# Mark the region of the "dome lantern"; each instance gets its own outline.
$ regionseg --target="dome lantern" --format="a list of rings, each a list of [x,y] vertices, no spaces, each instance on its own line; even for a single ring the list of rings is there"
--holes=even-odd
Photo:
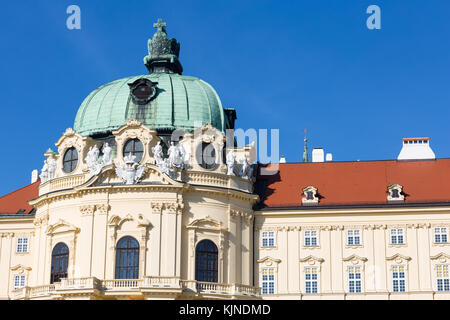
[[[183,70],[182,66],[179,60],[180,43],[174,38],[169,39],[166,32],[166,23],[161,21],[163,20],[159,18],[157,22],[153,25],[157,30],[152,39],[148,39],[148,55],[144,57],[144,63],[150,73],[176,73],[181,75]]]

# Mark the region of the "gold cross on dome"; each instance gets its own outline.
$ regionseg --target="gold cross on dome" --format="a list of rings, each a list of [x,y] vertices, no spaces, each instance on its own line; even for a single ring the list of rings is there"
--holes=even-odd
[[[161,21],[163,20],[160,17],[157,22],[158,23],[154,23],[153,26],[153,27],[158,29],[158,31],[161,30],[161,31],[164,30],[165,26],[166,28],[166,23]]]

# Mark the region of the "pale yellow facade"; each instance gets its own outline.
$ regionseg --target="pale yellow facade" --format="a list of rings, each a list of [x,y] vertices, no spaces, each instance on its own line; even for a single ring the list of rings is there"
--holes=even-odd
[[[90,176],[84,160],[89,148],[98,142],[68,129],[56,143],[59,155],[64,155],[67,148],[75,147],[80,155],[76,168],[68,175],[62,169],[62,158],[58,156],[55,177],[39,185],[39,197],[30,201],[36,212],[30,217],[0,217],[0,299],[9,299],[449,299],[450,291],[445,291],[449,282],[450,245],[447,241],[448,235],[436,242],[435,231],[449,231],[450,206],[416,206],[327,209],[318,207],[278,210],[252,210],[259,198],[253,191],[254,179],[227,174],[227,165],[221,164],[214,169],[204,169],[195,162],[194,152],[201,143],[211,143],[217,151],[223,147],[226,138],[217,130],[207,124],[192,134],[186,134],[180,144],[190,151],[190,165],[183,170],[177,169],[172,177],[161,172],[155,164],[152,149],[160,139],[156,134],[135,120],[131,120],[114,133],[118,153],[112,164],[103,167],[97,175]],[[134,184],[125,184],[117,175],[114,168],[123,164],[123,143],[136,137],[145,145],[141,164],[146,165],[142,180]],[[115,279],[116,247],[119,240],[129,235],[139,242],[139,276],[135,279]],[[204,239],[212,241],[218,249],[217,282],[196,281],[196,245]],[[52,251],[57,243],[64,243],[69,249],[67,277],[51,284]],[[234,150],[251,160],[255,155],[252,146]],[[222,163],[222,152],[216,152],[217,163]],[[28,239],[26,251],[21,246],[24,238]],[[392,244],[392,229],[396,240]]]
[[[253,181],[245,178],[226,175],[226,165],[219,165],[215,170],[206,170],[195,164],[184,170],[177,170],[173,179],[162,173],[154,163],[151,149],[159,140],[154,131],[148,129],[133,119],[114,133],[120,151],[126,139],[137,138],[143,142],[145,151],[141,162],[146,166],[144,177],[138,184],[126,185],[116,174],[113,167],[123,162],[123,155],[119,153],[114,164],[104,167],[99,174],[90,178],[84,163],[80,161],[74,171],[68,175],[63,172],[61,158],[54,178],[40,185],[38,198],[30,202],[36,210],[34,218],[3,218],[0,222],[1,245],[0,260],[0,299],[135,299],[162,298],[166,299],[231,298],[253,299],[261,297],[259,288],[252,286],[253,236],[253,217],[252,206],[259,198],[252,193]],[[124,236],[131,236],[139,242],[139,279],[115,279],[115,255],[117,242]],[[214,283],[195,281],[195,246],[203,239],[211,240],[218,248],[218,281]],[[52,251],[57,242],[66,244],[69,250],[67,278],[53,284],[50,283]],[[206,141],[219,150],[226,138],[210,125],[205,125],[198,134],[188,135],[179,143],[186,144],[185,148],[193,148]],[[57,143],[59,154],[64,154],[69,147],[76,147],[81,160],[85,158],[88,148],[96,143],[92,139],[80,136],[69,128]],[[18,237],[28,237],[28,248],[26,253],[16,253]],[[15,290],[14,277],[25,274],[24,286]],[[250,156],[250,148],[243,148],[235,151]]]
[[[412,207],[394,208],[315,209],[255,211],[255,245],[259,244],[255,256],[257,278],[260,284],[262,269],[267,268],[275,268],[275,294],[262,296],[269,299],[450,299],[450,292],[439,291],[437,287],[437,265],[450,265],[450,243],[435,243],[435,228],[449,228],[450,207]],[[351,293],[349,289],[349,267],[360,266],[361,282],[361,293]],[[404,267],[405,292],[395,292],[393,286],[393,268],[398,266]],[[306,293],[306,285],[305,273],[311,268],[316,268],[318,289],[316,293]],[[261,233],[267,230],[273,231],[275,236],[275,246],[263,248],[261,241]],[[305,231],[313,230],[317,232],[317,245],[305,246]],[[348,230],[359,230],[360,244],[348,245]],[[403,230],[403,244],[392,244],[391,229]]]

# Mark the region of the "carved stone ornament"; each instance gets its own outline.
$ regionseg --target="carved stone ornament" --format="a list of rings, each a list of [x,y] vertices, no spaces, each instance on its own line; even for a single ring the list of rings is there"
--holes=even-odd
[[[120,178],[128,185],[136,184],[142,177],[144,173],[145,169],[145,165],[139,165],[135,160],[136,156],[135,156],[130,153],[124,159],[125,164],[121,166],[116,166],[115,170],[118,177]]]

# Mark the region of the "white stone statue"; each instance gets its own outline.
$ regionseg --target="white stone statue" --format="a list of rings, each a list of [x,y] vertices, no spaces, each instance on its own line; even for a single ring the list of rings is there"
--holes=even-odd
[[[44,164],[41,170],[41,174],[39,176],[41,180],[41,183],[44,183],[50,180],[55,178],[55,176],[57,164],[56,160],[52,154],[46,154],[47,156],[46,160],[44,160]]]
[[[245,177],[249,179],[251,179],[253,174],[253,169],[249,163],[245,155],[243,159],[241,159],[242,166],[239,175],[244,178]]]
[[[181,168],[182,170],[184,163],[184,159],[185,153],[183,147],[180,145],[175,145],[174,142],[171,142],[171,146],[168,150],[169,159],[169,163],[171,168]]]
[[[51,155],[47,158],[48,174],[48,180],[52,179],[56,176],[55,175],[57,164],[56,160]]]
[[[112,164],[112,160],[111,155],[112,149],[106,141],[102,149],[103,154],[102,163],[102,167],[108,165]]]
[[[156,145],[152,148],[152,151],[154,156],[155,162],[158,165],[162,160],[163,162],[163,153],[161,143],[159,140]]]
[[[184,159],[185,169],[188,165],[189,167],[191,156],[191,144],[189,143],[187,143],[183,145],[182,146],[184,153]]]
[[[41,170],[40,179],[41,179],[41,183],[44,183],[49,180],[48,175],[48,167],[47,160],[48,159],[44,160],[44,164]]]
[[[88,169],[90,173],[89,178],[93,176],[98,174],[102,168],[102,164],[101,163],[100,164],[98,159],[99,155],[99,150],[98,148],[95,144],[94,147],[90,147],[86,157],[85,161],[88,167]]]
[[[236,158],[233,150],[230,150],[227,154],[226,158],[227,170],[227,175],[234,175],[235,159]]]
[[[124,159],[125,165],[120,166],[116,166],[115,170],[118,177],[122,179],[128,185],[136,184],[142,177],[145,170],[145,164],[139,165],[135,160],[136,156],[135,156],[130,153]]]

